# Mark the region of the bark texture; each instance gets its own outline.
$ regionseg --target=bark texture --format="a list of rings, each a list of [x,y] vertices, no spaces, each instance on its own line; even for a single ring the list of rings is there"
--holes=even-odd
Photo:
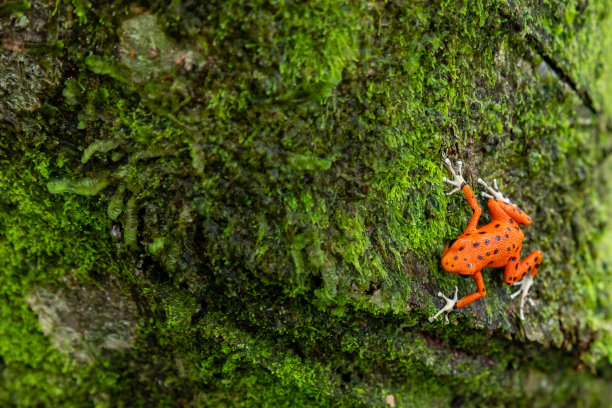
[[[608,182],[612,99],[612,19],[609,2],[568,1],[560,3],[502,0],[424,1],[180,1],[124,2],[20,0],[0,4],[0,399],[1,406],[398,406],[609,406],[612,402],[612,274],[611,188]],[[545,258],[531,293],[535,302],[522,322],[500,270],[484,270],[487,297],[450,316],[450,324],[427,320],[442,304],[436,293],[472,293],[475,284],[444,272],[439,265],[442,248],[463,230],[472,213],[461,195],[445,196],[443,157],[464,160],[466,181],[478,192],[477,178],[499,178],[502,190],[534,218],[523,243],[523,255],[540,248]]]

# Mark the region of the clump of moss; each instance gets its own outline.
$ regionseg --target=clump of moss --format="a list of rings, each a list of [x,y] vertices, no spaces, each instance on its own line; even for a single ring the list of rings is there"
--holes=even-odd
[[[601,358],[610,356],[608,324],[610,301],[601,291],[608,283],[604,256],[595,250],[605,228],[606,207],[599,198],[610,190],[597,170],[610,140],[603,129],[610,105],[589,84],[611,78],[595,61],[606,56],[607,12],[602,5],[567,4],[563,7],[470,0],[461,5],[337,2],[319,0],[305,6],[282,2],[153,2],[146,8],[123,2],[97,6],[87,2],[59,3],[51,15],[49,43],[54,56],[39,60],[56,71],[35,70],[25,82],[7,62],[0,65],[18,84],[15,94],[1,98],[29,102],[27,108],[9,111],[6,141],[0,147],[9,160],[0,164],[0,206],[7,217],[0,222],[0,266],[9,273],[2,277],[5,321],[0,349],[8,374],[0,398],[12,404],[134,405],[382,405],[391,394],[399,406],[521,403],[535,397],[542,405],[569,403],[588,394],[593,405],[611,399],[605,384],[611,373]],[[472,284],[441,271],[438,265],[440,249],[463,229],[471,213],[461,197],[444,195],[442,157],[466,161],[466,178],[473,186],[477,177],[500,177],[503,189],[535,219],[526,233],[525,250],[541,248],[547,257],[532,293],[538,302],[523,324],[494,270],[485,275],[488,297],[453,317],[451,326],[426,321],[438,305],[434,294],[458,285],[462,294],[472,290]],[[139,310],[133,320],[141,322],[131,347],[94,352],[96,359],[87,366],[53,349],[37,326],[37,316],[22,299],[29,293],[46,293],[70,272],[82,281],[104,282],[111,273]],[[41,378],[55,378],[55,389],[43,390]],[[27,49],[10,60],[39,58]],[[597,372],[573,374],[586,362]],[[79,282],[61,290],[77,292],[88,284]]]

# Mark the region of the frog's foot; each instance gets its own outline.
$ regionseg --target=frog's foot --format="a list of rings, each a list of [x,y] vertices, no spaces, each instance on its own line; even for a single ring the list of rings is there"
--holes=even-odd
[[[438,296],[444,298],[447,302],[445,306],[438,311],[435,315],[429,318],[429,321],[432,322],[442,313],[446,312],[445,319],[445,324],[449,323],[448,317],[448,313],[453,310],[457,302],[458,298],[457,296],[458,292],[458,288],[456,285],[455,288],[454,297],[451,299],[446,297],[442,292],[438,292]]]
[[[490,187],[483,179],[479,178],[478,179],[478,183],[484,186],[491,194],[484,192],[480,193],[484,196],[488,198],[495,198],[497,199],[505,202],[511,204],[511,202],[509,198],[504,196],[500,190],[499,190],[496,179],[493,179],[493,188]]]
[[[535,304],[532,299],[528,298],[528,293],[530,289],[533,284],[534,279],[532,275],[528,274],[520,281],[515,283],[513,286],[522,286],[516,293],[511,294],[511,298],[513,299],[520,294],[521,295],[520,300],[520,319],[524,321],[524,309],[525,301],[528,300],[533,307]]]
[[[445,195],[450,195],[460,190],[464,184],[466,184],[464,179],[462,176],[462,169],[463,165],[462,161],[458,160],[457,165],[458,170],[456,173],[452,166],[450,159],[446,158],[445,161],[446,164],[453,177],[453,180],[450,180],[445,177],[444,176],[442,180],[454,186],[454,189]]]

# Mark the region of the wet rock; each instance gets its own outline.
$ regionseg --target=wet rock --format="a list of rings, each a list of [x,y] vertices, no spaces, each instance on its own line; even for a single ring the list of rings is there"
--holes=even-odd
[[[136,316],[136,304],[122,292],[114,278],[106,277],[97,285],[80,283],[73,277],[64,280],[65,285],[60,287],[38,287],[31,290],[27,299],[28,304],[37,313],[41,329],[59,351],[69,355],[76,360],[88,363],[93,362],[105,350],[124,350],[132,347],[137,323]]]

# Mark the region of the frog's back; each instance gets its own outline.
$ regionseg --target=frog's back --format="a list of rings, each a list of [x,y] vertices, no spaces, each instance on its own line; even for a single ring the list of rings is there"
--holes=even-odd
[[[495,268],[504,266],[514,256],[519,257],[522,245],[524,234],[518,226],[516,222],[509,223],[504,221],[497,221],[495,220],[490,223],[485,225],[473,232],[478,238],[476,241],[474,236],[470,237],[481,246],[482,245],[485,251],[485,255],[483,261],[484,265],[481,267],[486,267]]]
[[[475,230],[464,233],[451,242],[444,252],[442,259],[442,265],[445,270],[455,274],[470,275],[486,267],[495,268],[504,266],[513,257],[519,257],[524,234],[515,223],[494,220],[494,221]]]

